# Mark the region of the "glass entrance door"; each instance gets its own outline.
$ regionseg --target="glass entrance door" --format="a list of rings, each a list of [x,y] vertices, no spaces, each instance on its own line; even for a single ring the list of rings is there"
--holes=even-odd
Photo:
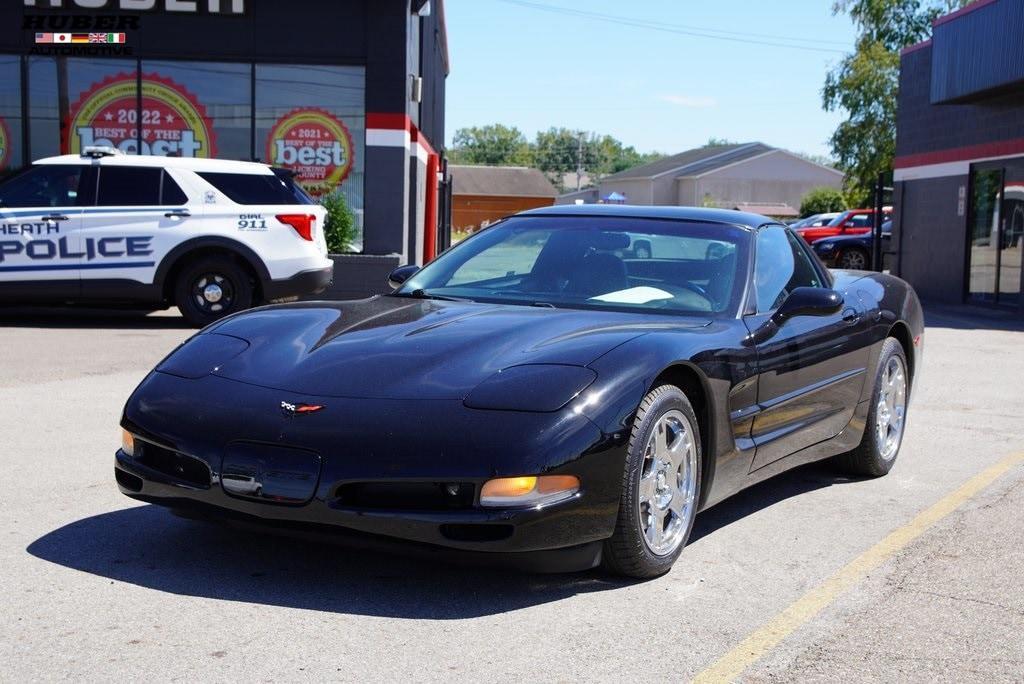
[[[971,206],[969,232],[969,255],[968,296],[975,301],[994,303],[997,298],[996,278],[997,270],[1000,214],[1003,182],[1003,168],[975,167],[971,173]]]
[[[1014,160],[1006,165],[1004,173],[1003,196],[1001,211],[1001,236],[999,256],[998,295],[998,303],[1013,306],[1021,305],[1022,250],[1024,250],[1024,160]]]

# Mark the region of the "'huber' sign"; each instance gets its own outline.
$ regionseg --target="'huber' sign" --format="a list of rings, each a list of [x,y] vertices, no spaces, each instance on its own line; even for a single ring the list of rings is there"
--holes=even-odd
[[[192,0],[50,0],[24,0],[25,7],[42,9],[95,10],[112,10],[145,12],[150,11],[162,11],[170,13],[198,14],[204,10],[211,14],[241,15],[245,13],[245,0]]]

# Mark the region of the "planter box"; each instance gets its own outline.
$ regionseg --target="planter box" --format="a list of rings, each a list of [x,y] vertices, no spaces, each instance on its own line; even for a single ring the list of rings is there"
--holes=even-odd
[[[390,291],[387,285],[387,277],[400,263],[400,255],[378,255],[332,254],[328,256],[334,261],[334,279],[332,285],[322,293],[301,298],[307,300],[341,300],[360,299]]]

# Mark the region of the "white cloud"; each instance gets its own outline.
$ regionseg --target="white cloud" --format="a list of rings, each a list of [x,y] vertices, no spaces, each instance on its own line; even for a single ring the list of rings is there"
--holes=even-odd
[[[708,108],[717,106],[717,101],[714,97],[706,96],[693,96],[668,94],[658,96],[659,100],[675,105],[688,108]]]

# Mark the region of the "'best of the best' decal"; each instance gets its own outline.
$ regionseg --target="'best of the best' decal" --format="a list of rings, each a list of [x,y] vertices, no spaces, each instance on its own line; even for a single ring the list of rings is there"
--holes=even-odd
[[[70,120],[62,143],[65,153],[78,154],[85,147],[95,145],[116,147],[123,152],[170,156],[210,158],[216,155],[215,134],[202,104],[183,86],[157,74],[143,74],[141,113],[136,96],[136,73],[121,73],[94,84],[84,92],[71,108]],[[141,146],[135,137],[141,115]]]
[[[7,168],[10,156],[10,135],[5,121],[0,117],[0,170]]]
[[[352,137],[348,129],[338,118],[326,111],[312,108],[294,109],[278,119],[270,131],[266,152],[266,157],[272,165],[286,167],[294,171],[300,184],[313,195],[321,195],[333,191],[350,174],[354,162]]]

